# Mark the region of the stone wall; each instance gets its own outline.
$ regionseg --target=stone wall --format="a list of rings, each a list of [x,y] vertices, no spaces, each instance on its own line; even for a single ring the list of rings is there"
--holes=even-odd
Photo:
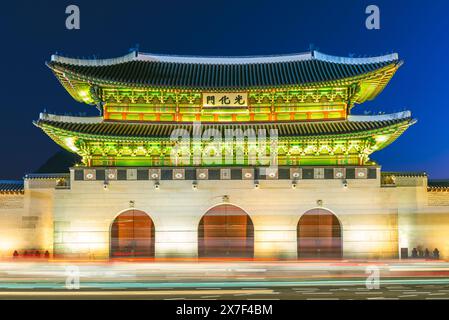
[[[55,189],[55,180],[25,182],[25,195],[0,195],[0,258],[10,257],[15,249],[23,250],[32,249],[47,250],[66,257],[74,257],[100,259],[109,257],[110,233],[111,224],[120,213],[130,209],[132,201],[135,208],[146,212],[154,221],[156,232],[156,257],[197,257],[198,225],[203,215],[210,209],[225,202],[241,208],[251,216],[255,230],[255,258],[270,258],[297,259],[297,225],[301,216],[309,210],[321,207],[334,213],[341,223],[344,258],[398,258],[400,248],[409,248],[409,252],[415,247],[439,249],[442,258],[449,258],[449,192],[428,192],[426,177],[402,177],[397,186],[383,187],[378,179],[349,180],[346,189],[339,179],[328,180],[322,179],[299,180],[296,189],[292,188],[290,180],[261,180],[259,189],[254,188],[253,180],[199,181],[197,190],[192,189],[192,181],[160,181],[160,188],[156,191],[153,181],[110,181],[106,191],[102,181],[74,181],[72,173],[71,188]]]
[[[0,258],[10,258],[15,250],[24,246],[24,243],[22,235],[22,216],[24,212],[24,195],[20,194],[0,194]]]
[[[71,190],[56,190],[54,211],[55,231],[55,252],[67,256],[105,258],[109,257],[109,231],[112,223],[116,216],[130,208],[130,201],[134,202],[135,208],[147,212],[154,222],[156,230],[156,257],[197,257],[198,224],[202,217],[210,208],[223,203],[223,196],[228,196],[229,203],[241,208],[249,214],[253,222],[255,230],[255,257],[260,258],[282,258],[295,259],[297,255],[297,224],[302,214],[309,210],[317,207],[319,199],[322,207],[334,213],[342,223],[344,256],[350,258],[396,258],[398,251],[398,213],[391,192],[380,187],[379,180],[354,180],[349,182],[348,188],[344,188],[340,180],[307,180],[299,181],[297,188],[293,189],[290,181],[260,181],[260,188],[255,190],[253,181],[200,181],[197,190],[193,190],[191,181],[161,181],[159,190],[155,190],[153,181],[109,181],[108,190],[104,190],[102,181],[72,181]]]
[[[449,192],[447,191],[430,191],[428,194],[428,205],[431,206],[439,207],[444,206],[448,206],[449,208]]]
[[[0,258],[11,258],[15,250],[22,254],[25,250],[38,250],[42,253],[46,251],[52,252],[53,248],[53,196],[55,184],[55,180],[43,180],[39,181],[25,181],[25,190],[24,194],[0,194]]]

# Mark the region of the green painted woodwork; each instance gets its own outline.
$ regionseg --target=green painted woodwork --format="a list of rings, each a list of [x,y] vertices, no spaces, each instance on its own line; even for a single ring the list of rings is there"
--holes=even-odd
[[[383,149],[399,137],[413,122],[408,118],[390,125],[377,129],[341,134],[337,134],[302,136],[280,136],[276,147],[269,154],[278,153],[278,165],[364,165],[370,161],[369,157],[373,152]],[[194,165],[193,158],[187,163],[180,163],[172,162],[171,158],[174,142],[167,137],[145,137],[117,135],[117,136],[76,132],[59,128],[51,124],[41,123],[39,126],[55,141],[60,145],[71,152],[75,152],[82,156],[85,165],[102,166],[106,165],[117,166],[159,166]],[[266,165],[262,163],[248,163],[248,156],[252,150],[257,149],[261,141],[252,142],[228,144],[224,143],[220,146],[222,154],[238,154],[239,150],[243,150],[246,156],[242,160],[224,164],[229,165]],[[190,154],[195,154],[195,150],[205,151],[209,145],[207,141],[198,146],[190,146]],[[204,162],[197,165],[212,165]],[[207,160],[206,153],[203,160]],[[265,140],[268,145],[271,141]]]

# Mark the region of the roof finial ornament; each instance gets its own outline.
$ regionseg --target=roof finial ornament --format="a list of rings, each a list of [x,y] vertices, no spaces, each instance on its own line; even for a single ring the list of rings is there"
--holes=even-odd
[[[140,46],[137,42],[134,46],[129,49],[129,52],[139,52]]]
[[[319,51],[319,47],[317,47],[314,43],[310,43],[309,46],[309,50],[311,53],[313,57],[315,52],[315,51]]]

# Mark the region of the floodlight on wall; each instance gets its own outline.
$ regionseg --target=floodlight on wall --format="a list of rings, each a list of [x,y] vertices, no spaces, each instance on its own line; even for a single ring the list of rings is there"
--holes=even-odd
[[[108,191],[109,189],[109,183],[106,179],[103,183],[103,190]]]
[[[254,183],[254,187],[255,189],[259,189],[260,187],[259,181],[256,180]]]
[[[343,188],[346,188],[344,189],[348,188],[348,183],[346,179],[343,179],[342,182]]]
[[[192,188],[193,190],[197,190],[198,188],[198,184],[195,180],[192,184]]]
[[[154,188],[155,190],[159,190],[160,188],[160,183],[159,182],[155,182],[154,184]]]
[[[296,189],[297,187],[297,181],[292,181],[291,187],[293,188],[291,189]]]

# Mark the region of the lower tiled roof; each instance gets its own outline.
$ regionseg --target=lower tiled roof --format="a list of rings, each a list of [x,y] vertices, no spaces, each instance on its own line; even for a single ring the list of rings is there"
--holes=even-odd
[[[287,122],[265,123],[246,123],[242,124],[226,123],[201,123],[201,131],[216,129],[223,133],[227,130],[233,130],[240,129],[244,131],[253,129],[257,133],[258,129],[267,130],[267,134],[272,129],[277,129],[279,136],[317,136],[341,134],[348,134],[381,129],[396,125],[407,125],[412,124],[414,120],[410,117],[402,118],[378,121],[331,121],[309,122]],[[98,123],[76,123],[41,119],[36,122],[36,125],[42,128],[48,127],[76,133],[102,136],[141,137],[145,138],[150,137],[169,138],[173,131],[177,129],[184,129],[192,133],[194,126],[190,123],[133,122],[113,121],[109,120]]]

